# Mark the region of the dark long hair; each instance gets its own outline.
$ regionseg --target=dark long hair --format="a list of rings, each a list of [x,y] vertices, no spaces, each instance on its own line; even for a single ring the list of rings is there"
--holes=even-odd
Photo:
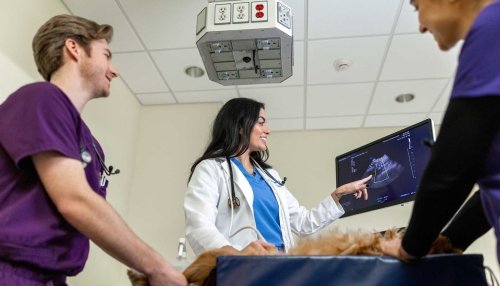
[[[202,161],[206,159],[233,156],[237,157],[245,152],[249,148],[250,140],[250,134],[254,125],[258,122],[260,109],[266,109],[263,103],[247,98],[234,98],[225,103],[219,111],[214,121],[212,128],[211,140],[202,156],[193,163],[188,181],[190,180],[197,165]],[[270,168],[271,166],[265,163],[270,155],[267,149],[264,151],[254,151],[249,155],[263,168]]]

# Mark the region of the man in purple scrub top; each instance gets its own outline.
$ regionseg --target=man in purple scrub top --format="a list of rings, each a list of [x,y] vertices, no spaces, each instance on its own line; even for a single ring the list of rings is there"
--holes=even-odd
[[[186,279],[156,252],[135,235],[113,208],[105,200],[107,181],[106,176],[115,173],[104,164],[104,151],[92,134],[80,115],[89,100],[109,96],[111,80],[119,75],[111,60],[111,52],[108,46],[113,34],[112,26],[100,25],[92,21],[72,15],[60,15],[52,18],[39,29],[33,40],[33,51],[38,70],[46,81],[25,85],[9,96],[0,106],[0,284],[21,286],[48,285],[66,285],[66,276],[74,276],[82,270],[88,257],[90,239],[110,255],[129,267],[146,274],[152,285],[187,285]]]

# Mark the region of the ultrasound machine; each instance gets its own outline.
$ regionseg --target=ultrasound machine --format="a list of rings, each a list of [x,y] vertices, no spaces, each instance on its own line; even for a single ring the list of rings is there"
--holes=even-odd
[[[343,196],[340,201],[345,211],[344,217],[366,212],[414,200],[417,192],[419,182],[430,157],[431,147],[435,138],[434,126],[431,118],[423,121],[340,155],[335,158],[337,187],[350,182],[372,175],[369,183],[369,200],[356,199],[352,196]]]

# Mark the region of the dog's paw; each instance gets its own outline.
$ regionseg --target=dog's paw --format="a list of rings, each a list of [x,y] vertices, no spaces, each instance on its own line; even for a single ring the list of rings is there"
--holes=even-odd
[[[131,285],[134,286],[149,286],[149,282],[146,276],[136,271],[132,270],[128,269],[130,270],[127,270],[127,274],[131,282]]]
[[[433,243],[430,250],[428,254],[434,254],[449,253],[462,254],[463,250],[454,247],[447,237],[443,236],[444,235],[439,235]]]

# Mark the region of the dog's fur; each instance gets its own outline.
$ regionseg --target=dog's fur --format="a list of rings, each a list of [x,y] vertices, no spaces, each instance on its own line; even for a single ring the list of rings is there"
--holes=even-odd
[[[285,255],[370,255],[377,256],[384,255],[381,246],[381,240],[390,240],[402,236],[402,234],[393,229],[388,231],[383,235],[378,233],[349,232],[345,233],[334,231],[315,239],[304,240],[300,242]],[[232,255],[281,255],[274,251],[267,252],[248,250],[244,252],[239,252],[223,247],[223,248],[211,250],[203,253],[183,272],[189,283],[200,286],[205,285],[211,273],[216,268],[216,260],[217,256]],[[429,254],[446,253],[462,253],[462,251],[453,247],[447,238],[440,236],[434,242]],[[143,275],[134,271],[129,270],[128,274],[133,286],[149,286],[147,278]]]

